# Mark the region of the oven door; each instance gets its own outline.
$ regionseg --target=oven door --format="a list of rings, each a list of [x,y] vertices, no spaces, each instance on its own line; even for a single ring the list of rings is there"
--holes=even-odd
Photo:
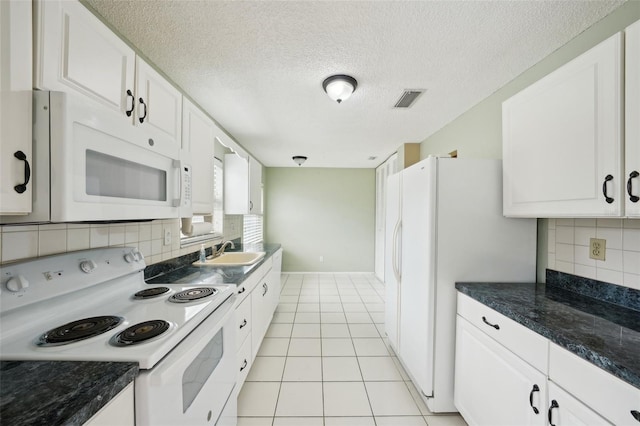
[[[50,122],[51,198],[51,222],[72,221],[148,219],[179,217],[180,185],[179,141],[153,140],[140,128],[123,122],[117,114],[101,105],[91,103],[74,95],[57,92],[45,92],[49,97]]]
[[[235,330],[234,310],[235,296],[232,296],[208,317],[164,358],[150,370],[142,370],[135,382],[136,425],[211,425],[236,424],[236,394],[234,390],[237,378],[235,359]]]

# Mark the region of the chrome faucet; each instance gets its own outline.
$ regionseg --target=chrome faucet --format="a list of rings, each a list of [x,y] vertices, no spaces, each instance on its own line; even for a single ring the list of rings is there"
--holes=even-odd
[[[218,250],[216,250],[213,257],[217,257],[223,254],[227,246],[230,245],[231,247],[231,249],[235,249],[235,246],[233,242],[229,240],[224,242],[223,242]]]

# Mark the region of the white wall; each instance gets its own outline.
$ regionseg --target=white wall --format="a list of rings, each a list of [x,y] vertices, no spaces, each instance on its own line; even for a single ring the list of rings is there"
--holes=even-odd
[[[273,243],[281,243],[284,249],[283,262],[283,272],[301,271],[308,272],[372,272],[374,268],[375,169],[347,169],[307,168],[303,166],[294,168],[266,168],[265,199],[265,241]]]

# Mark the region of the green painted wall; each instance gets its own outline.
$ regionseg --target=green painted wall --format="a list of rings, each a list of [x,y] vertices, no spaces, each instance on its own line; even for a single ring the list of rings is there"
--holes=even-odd
[[[370,169],[297,168],[265,168],[265,184],[264,229],[266,241],[281,243],[284,249],[283,271],[290,272],[372,272],[374,268],[375,169]],[[324,261],[320,262],[321,255]]]
[[[628,2],[538,63],[428,138],[421,142],[421,159],[430,154],[447,153],[457,149],[460,157],[486,158],[502,158],[502,131],[501,108],[502,102],[547,74],[634,22],[640,19],[640,0],[629,0]]]

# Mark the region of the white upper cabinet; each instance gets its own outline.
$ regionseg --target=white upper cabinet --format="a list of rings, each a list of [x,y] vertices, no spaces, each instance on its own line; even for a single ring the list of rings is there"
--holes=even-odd
[[[188,99],[183,98],[182,117],[182,142],[183,158],[188,158],[187,162],[191,167],[191,186],[192,208],[194,214],[210,215],[213,211],[214,193],[213,187],[214,183],[214,148],[215,134],[217,127],[213,121]]]
[[[182,97],[181,93],[148,64],[139,57],[136,57],[136,117],[134,121],[136,125],[147,128],[166,144],[174,144],[179,147],[181,132],[181,117]]]
[[[141,146],[171,158],[178,158],[180,149],[182,94],[143,60],[121,39],[78,1],[51,0],[35,2],[36,8],[35,30],[36,61],[34,85],[37,89],[79,93],[111,110],[129,124],[139,126],[145,130],[146,137],[139,140]]]
[[[625,67],[625,142],[625,197],[626,201],[625,208],[626,217],[640,217],[640,20],[629,27],[625,32]]]
[[[28,214],[32,209],[32,196],[31,167],[34,166],[32,154],[32,15],[31,1],[0,1],[0,71],[0,214]]]
[[[224,168],[224,206],[225,214],[245,214],[258,215],[262,214],[262,167],[260,163],[252,157],[245,158],[235,154],[226,154]]]
[[[34,3],[36,7],[36,38],[35,42],[36,52],[35,87],[43,90],[66,91],[73,90],[81,93],[97,101],[122,114],[123,120],[132,121],[134,102],[134,82],[135,52],[78,1],[40,1]]]
[[[623,33],[618,33],[530,86],[503,103],[504,215],[518,217],[615,217],[623,215],[623,189],[625,182],[622,165],[623,157]]]

